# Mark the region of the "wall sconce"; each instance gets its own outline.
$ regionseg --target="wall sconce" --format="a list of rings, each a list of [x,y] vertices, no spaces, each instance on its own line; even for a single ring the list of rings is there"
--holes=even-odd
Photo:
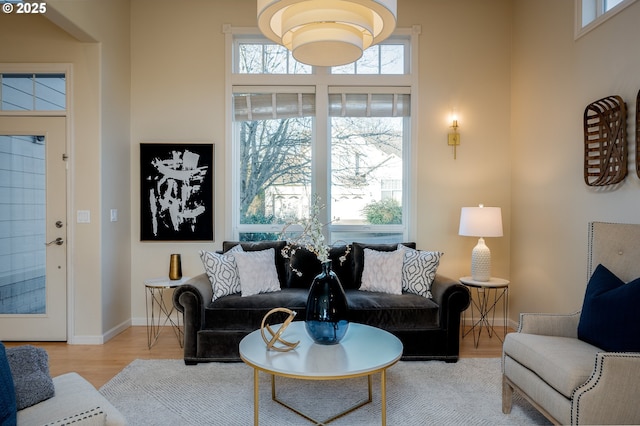
[[[460,145],[460,135],[457,131],[458,127],[458,123],[457,116],[453,114],[452,119],[452,125],[450,126],[453,130],[453,132],[448,134],[448,145],[453,146],[454,154],[454,161],[457,156],[457,146]]]

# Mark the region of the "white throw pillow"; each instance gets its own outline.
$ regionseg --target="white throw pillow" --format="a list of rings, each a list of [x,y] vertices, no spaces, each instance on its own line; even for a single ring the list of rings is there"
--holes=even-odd
[[[364,248],[364,264],[361,282],[360,290],[375,292],[381,292],[393,294],[402,294],[402,270],[404,258],[404,251],[398,250],[387,252]]]
[[[404,252],[404,260],[402,270],[402,289],[407,292],[413,293],[428,298],[432,298],[431,290],[431,286],[435,277],[437,269],[439,265],[439,261],[443,253],[435,251],[419,251],[399,244],[398,249]]]
[[[240,285],[242,297],[263,293],[278,291],[280,290],[280,285],[275,264],[275,250],[271,247],[270,249],[259,251],[248,251],[236,253],[234,256],[236,261],[240,278]]]
[[[237,245],[223,254],[214,252],[200,251],[200,257],[203,263],[205,271],[212,286],[213,294],[212,301],[224,296],[241,292],[240,284],[240,280],[234,254],[243,251],[241,245]]]

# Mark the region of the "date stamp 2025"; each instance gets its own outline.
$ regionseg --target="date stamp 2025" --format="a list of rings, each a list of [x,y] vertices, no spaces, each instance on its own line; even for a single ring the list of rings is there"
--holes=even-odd
[[[45,2],[32,3],[28,2],[4,2],[0,1],[2,12],[6,14],[12,14],[10,13],[21,14],[42,14],[46,13],[47,9],[47,3]]]

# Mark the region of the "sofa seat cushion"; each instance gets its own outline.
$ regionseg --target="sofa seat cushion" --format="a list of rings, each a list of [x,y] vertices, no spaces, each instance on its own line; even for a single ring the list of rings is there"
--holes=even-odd
[[[391,331],[396,330],[412,330],[430,328],[439,328],[439,307],[433,300],[409,293],[404,293],[400,295],[395,295],[386,293],[355,290],[346,290],[350,321],[369,325]]]
[[[308,289],[303,289],[291,288],[269,293],[264,293],[243,297],[239,294],[233,294],[219,298],[209,304],[205,310],[205,324],[212,328],[231,330],[255,330],[260,327],[263,317],[272,309],[278,307],[288,308],[297,312],[297,319],[304,319]],[[279,322],[277,316],[268,322],[273,323]]]
[[[506,338],[503,347],[504,354],[508,356],[535,373],[543,380],[564,396],[570,398],[574,390],[588,380],[594,369],[595,354],[603,350],[575,338],[538,335],[522,333],[509,333]]]

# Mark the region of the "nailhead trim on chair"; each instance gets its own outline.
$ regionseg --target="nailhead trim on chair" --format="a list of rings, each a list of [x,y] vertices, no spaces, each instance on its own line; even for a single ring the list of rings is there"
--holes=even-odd
[[[575,389],[572,395],[572,407],[576,406],[576,415],[574,420],[574,409],[571,410],[571,424],[579,424],[580,398],[588,392],[594,389],[598,384],[602,376],[604,370],[603,367],[606,359],[614,357],[619,358],[637,358],[637,354],[632,355],[624,352],[601,352],[597,354],[594,369],[594,375],[597,371],[597,377],[592,384],[593,375],[582,385]],[[583,388],[586,388],[575,400],[574,398],[576,393]]]
[[[579,412],[579,402],[581,396],[577,396],[577,401],[574,397],[578,390],[582,389],[587,383],[591,382],[593,376],[590,377],[585,384],[581,385],[574,390],[571,398],[572,402],[571,405],[576,407],[576,419],[573,418],[574,414],[574,409],[571,410],[571,424],[578,424]],[[602,368],[598,369],[598,364],[603,365],[606,356],[599,357],[597,355],[594,367],[594,374],[597,370],[598,376],[595,382],[591,384],[585,393],[595,388],[602,376]]]

